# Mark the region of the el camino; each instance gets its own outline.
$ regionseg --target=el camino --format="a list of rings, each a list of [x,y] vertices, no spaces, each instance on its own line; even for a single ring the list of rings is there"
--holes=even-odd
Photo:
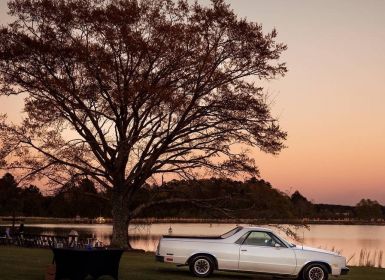
[[[208,277],[216,270],[238,271],[243,272],[250,272],[283,276],[307,280],[327,280],[329,275],[337,276],[347,274],[349,270],[346,266],[346,258],[334,252],[303,246],[297,246],[281,238],[269,229],[256,227],[237,227],[221,236],[217,237],[209,237],[163,236],[160,241],[156,253],[156,259],[159,261],[189,266],[191,273],[198,277]]]

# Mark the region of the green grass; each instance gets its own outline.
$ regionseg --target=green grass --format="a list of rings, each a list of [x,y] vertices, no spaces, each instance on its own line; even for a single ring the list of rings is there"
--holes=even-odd
[[[45,270],[52,260],[52,254],[50,250],[42,249],[31,249],[11,247],[6,247],[0,246],[0,280],[44,280]],[[178,268],[173,265],[159,263],[155,262],[153,254],[149,254],[129,252],[123,255],[120,265],[120,280],[151,280],[194,279],[189,273],[186,268]],[[352,267],[349,275],[340,277],[341,280],[385,280],[385,269]],[[251,274],[217,272],[210,279],[214,280],[237,279],[262,279],[267,280],[273,278],[267,277],[263,277]]]

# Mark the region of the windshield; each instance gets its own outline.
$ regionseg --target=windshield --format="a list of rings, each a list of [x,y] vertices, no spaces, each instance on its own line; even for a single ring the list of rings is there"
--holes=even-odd
[[[290,242],[280,236],[276,235],[277,237],[289,247],[294,248],[292,247],[296,247],[296,244]]]
[[[232,236],[244,228],[241,227],[237,227],[233,229],[220,236],[220,237],[224,239],[229,237]]]

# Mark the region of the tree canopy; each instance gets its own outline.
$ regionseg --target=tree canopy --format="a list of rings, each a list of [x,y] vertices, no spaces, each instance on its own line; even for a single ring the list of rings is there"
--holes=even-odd
[[[356,214],[359,219],[367,220],[374,219],[374,220],[379,219],[383,217],[382,207],[381,206],[377,201],[369,199],[363,199],[356,205],[355,210]]]
[[[232,176],[240,174],[258,175],[255,162],[246,149],[235,149],[234,145],[257,148],[269,153],[277,153],[283,148],[286,135],[270,112],[269,104],[264,89],[256,83],[262,79],[272,79],[285,74],[287,68],[279,59],[286,46],[276,41],[277,31],[263,34],[261,25],[239,18],[223,0],[212,0],[208,7],[185,0],[14,0],[9,2],[10,13],[16,21],[0,29],[0,96],[25,95],[24,114],[22,124],[9,124],[3,116],[0,123],[1,163],[8,169],[16,169],[22,180],[29,180],[41,176],[56,184],[66,182],[70,176],[87,175],[105,189],[110,189],[115,208],[114,212],[123,232],[130,217],[127,206],[150,177],[170,173],[187,178],[194,174],[208,172],[212,174]]]

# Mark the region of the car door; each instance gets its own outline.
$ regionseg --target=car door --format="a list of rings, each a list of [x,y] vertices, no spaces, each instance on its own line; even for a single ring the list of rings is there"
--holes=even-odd
[[[251,231],[240,246],[239,259],[239,270],[244,271],[248,271],[277,274],[285,274],[289,275],[293,274],[296,268],[296,259],[294,251],[292,248],[288,247],[278,238],[272,232],[256,231]]]

